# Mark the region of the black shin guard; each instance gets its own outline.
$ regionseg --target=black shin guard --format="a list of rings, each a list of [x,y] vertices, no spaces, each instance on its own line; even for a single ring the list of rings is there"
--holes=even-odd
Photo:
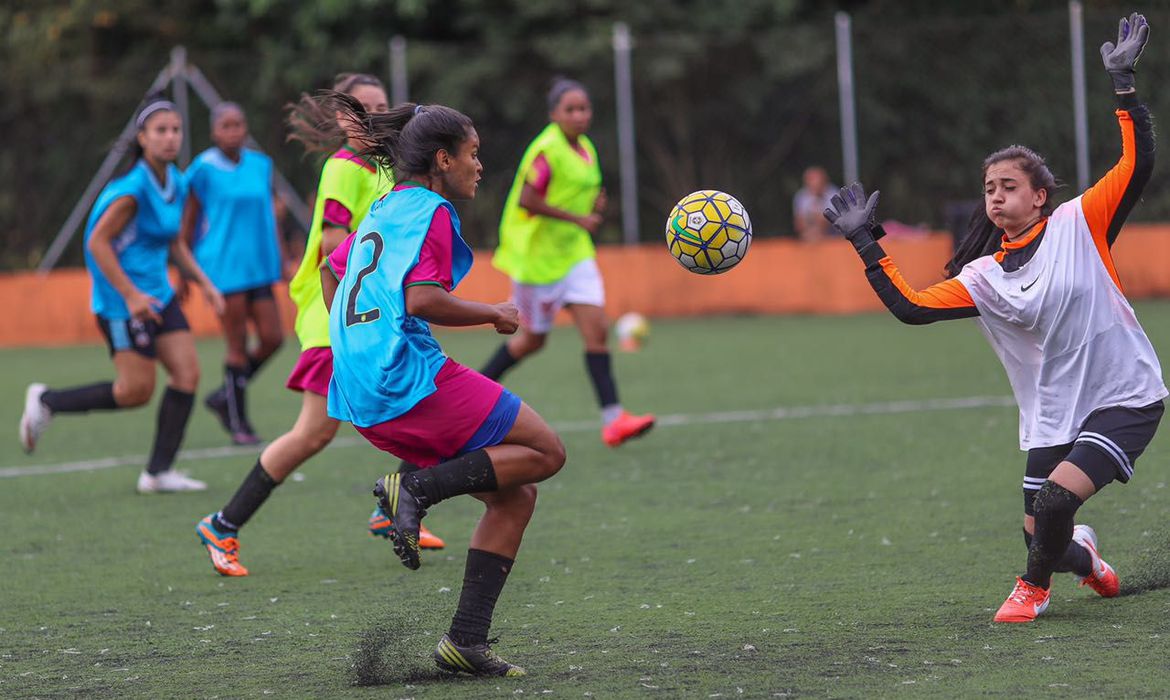
[[[41,397],[41,401],[53,413],[83,413],[93,410],[111,410],[119,408],[114,397],[113,386],[112,382],[101,382],[89,385],[60,390],[46,390]]]
[[[1035,532],[1029,547],[1026,572],[1023,578],[1034,585],[1046,588],[1050,587],[1052,573],[1057,571],[1069,548],[1073,531],[1075,515],[1083,501],[1069,490],[1051,481],[1046,481],[1037,494],[1034,502],[1035,510]]]
[[[263,468],[259,459],[225,507],[220,511],[218,520],[229,529],[237,530],[245,524],[263,504],[280,482],[275,481]]]
[[[1078,576],[1088,576],[1092,571],[1092,561],[1090,553],[1081,545],[1075,541],[1070,540],[1069,544],[1063,556],[1054,570],[1055,573],[1073,573]],[[1023,529],[1023,534],[1026,546],[1030,548],[1033,538],[1027,531]]]
[[[595,391],[599,406],[603,408],[615,405],[619,403],[617,391],[612,372],[611,354],[607,352],[586,352],[585,356],[586,366]]]
[[[521,361],[512,356],[508,349],[507,343],[502,343],[488,362],[480,371],[480,373],[492,380],[498,380],[511,368]]]
[[[246,378],[250,380],[260,369],[270,359],[271,355],[261,358],[255,356],[249,355],[247,359]]]
[[[159,408],[155,438],[147,468],[148,473],[157,474],[171,468],[183,439],[194,401],[194,394],[168,387],[164,393]]]
[[[429,469],[421,469],[402,476],[402,485],[422,502],[424,507],[429,507],[454,496],[465,494],[496,491],[497,487],[495,470],[490,457],[484,449],[479,449],[439,464]]]
[[[482,550],[468,549],[464,581],[457,609],[453,617],[449,635],[453,642],[461,647],[486,643],[496,603],[515,560]]]

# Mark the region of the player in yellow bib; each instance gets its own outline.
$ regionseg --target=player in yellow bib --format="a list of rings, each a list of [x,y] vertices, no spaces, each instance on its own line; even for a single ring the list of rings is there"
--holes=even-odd
[[[289,389],[302,393],[302,409],[292,429],[269,444],[224,509],[203,518],[195,528],[217,571],[224,576],[244,576],[249,572],[238,560],[238,532],[280,483],[303,463],[326,447],[335,436],[340,422],[327,415],[327,397],[333,366],[329,329],[329,313],[322,296],[320,265],[349,234],[356,230],[374,202],[393,188],[394,181],[357,153],[366,146],[357,136],[356,128],[337,114],[329,114],[315,99],[305,95],[289,111],[290,140],[300,140],[309,152],[331,153],[322,168],[313,217],[304,257],[288,288],[297,309],[295,328],[302,352],[286,384]],[[334,83],[334,90],[355,97],[369,113],[383,113],[389,110],[387,95],[379,79],[366,73],[339,74]],[[370,522],[371,533],[388,536],[390,529],[385,517],[376,511]],[[420,548],[443,548],[444,542],[428,532],[420,535]]]
[[[493,265],[513,279],[513,299],[520,312],[522,330],[502,344],[481,372],[490,378],[498,379],[509,369],[544,346],[556,313],[562,308],[569,310],[584,342],[586,366],[601,408],[603,441],[613,448],[652,429],[655,419],[652,415],[635,416],[625,411],[619,401],[608,348],[608,323],[604,310],[604,287],[591,237],[601,225],[606,202],[596,148],[586,134],[592,119],[592,106],[586,88],[578,82],[562,78],[555,81],[548,98],[550,123],[531,143],[522,158],[504,208]]]

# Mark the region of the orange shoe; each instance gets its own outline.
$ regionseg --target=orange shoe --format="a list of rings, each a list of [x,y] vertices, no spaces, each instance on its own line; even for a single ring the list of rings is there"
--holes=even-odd
[[[1012,592],[997,612],[994,618],[994,622],[1031,622],[1048,608],[1050,598],[1048,590],[1033,585],[1017,577],[1016,584]]]
[[[1097,537],[1093,528],[1087,525],[1075,525],[1072,539],[1086,549],[1090,554],[1092,562],[1092,573],[1085,577],[1078,577],[1081,586],[1088,586],[1098,593],[1102,597],[1110,598],[1119,595],[1120,589],[1119,578],[1114,569],[1101,558],[1097,551]]]
[[[369,519],[369,531],[372,536],[390,538],[391,522],[384,514],[380,508],[376,508]],[[419,540],[420,549],[438,550],[445,548],[445,542],[420,523]]]
[[[601,435],[603,442],[610,447],[617,447],[629,440],[642,436],[654,427],[656,418],[652,415],[635,416],[623,410],[620,415],[602,428]]]
[[[209,555],[213,566],[218,573],[224,576],[247,576],[249,572],[238,561],[239,543],[235,533],[217,530],[213,521],[214,514],[210,514],[202,519],[197,525],[196,530],[198,536],[204,545]]]

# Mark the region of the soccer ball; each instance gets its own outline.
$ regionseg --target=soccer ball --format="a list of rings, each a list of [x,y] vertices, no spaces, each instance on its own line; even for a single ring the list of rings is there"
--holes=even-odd
[[[665,232],[669,251],[683,267],[692,272],[706,275],[726,272],[738,264],[745,256],[751,243],[752,233],[749,215],[739,201],[725,193],[712,190],[702,190],[688,195],[676,204],[668,219]]]
[[[615,330],[619,343],[620,348],[625,351],[632,352],[638,351],[649,337],[650,328],[647,319],[638,312],[627,312],[618,318],[615,324]]]

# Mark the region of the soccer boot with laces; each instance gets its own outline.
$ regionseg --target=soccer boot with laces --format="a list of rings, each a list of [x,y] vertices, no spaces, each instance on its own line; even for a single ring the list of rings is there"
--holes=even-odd
[[[654,427],[656,419],[653,415],[635,416],[623,410],[619,416],[608,423],[602,428],[601,435],[603,442],[610,447],[617,447],[632,439],[642,436]]]
[[[432,654],[438,669],[451,673],[463,673],[478,676],[505,677],[519,677],[527,675],[525,669],[502,659],[491,649],[491,644],[497,640],[490,640],[485,643],[466,646],[458,646],[445,633]]]
[[[1072,540],[1081,545],[1089,552],[1092,563],[1092,572],[1086,577],[1077,577],[1081,586],[1088,586],[1103,597],[1109,598],[1119,596],[1120,589],[1119,578],[1114,569],[1101,558],[1097,550],[1097,537],[1093,528],[1087,525],[1075,525]]]
[[[38,440],[48,427],[52,419],[52,411],[40,400],[48,388],[42,383],[34,383],[27,386],[24,410],[20,420],[19,429],[19,435],[22,447],[26,453],[31,454],[35,449]]]
[[[1015,586],[1012,592],[997,612],[994,618],[994,622],[1006,622],[1011,623],[1030,622],[1047,609],[1050,599],[1049,591],[1017,577]]]
[[[214,521],[215,514],[209,514],[199,521],[196,527],[196,533],[208,552],[213,567],[221,575],[234,577],[247,576],[249,572],[244,566],[239,563],[239,542],[236,532],[221,530],[216,527]]]
[[[391,526],[390,519],[385,516],[380,507],[376,507],[369,519],[369,524],[368,528],[371,535],[390,539]],[[419,538],[419,548],[425,550],[438,550],[445,548],[445,542],[426,527],[420,523]]]
[[[390,522],[388,535],[392,542],[395,553],[407,568],[417,570],[420,566],[419,530],[421,526],[421,520],[426,514],[426,510],[415,496],[401,484],[401,473],[393,473],[379,479],[372,490],[379,506]]]

